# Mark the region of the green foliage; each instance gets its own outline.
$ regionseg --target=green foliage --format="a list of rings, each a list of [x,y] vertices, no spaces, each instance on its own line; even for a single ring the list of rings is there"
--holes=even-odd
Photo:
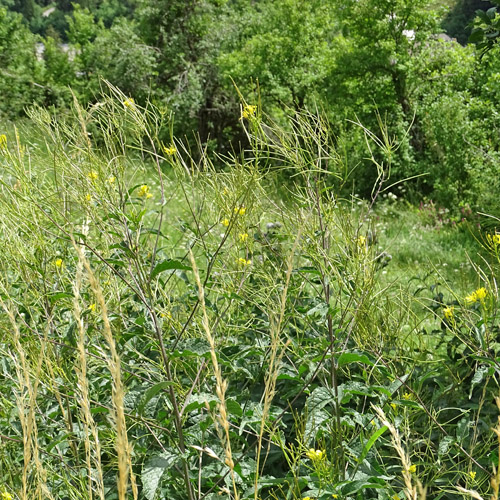
[[[35,44],[36,40],[27,27],[23,24],[21,16],[0,8],[0,88],[2,99],[0,103],[0,111],[4,116],[13,117],[19,114],[25,107],[38,99],[42,93],[39,81],[41,66],[36,59]]]

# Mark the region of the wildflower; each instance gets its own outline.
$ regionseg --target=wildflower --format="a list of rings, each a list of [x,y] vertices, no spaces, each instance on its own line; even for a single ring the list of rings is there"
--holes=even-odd
[[[135,109],[135,102],[133,98],[127,98],[124,102],[123,100],[123,105],[127,108],[131,109]]]
[[[394,410],[395,412],[397,407],[395,403],[391,403],[390,405],[393,410]]]
[[[248,119],[251,117],[255,116],[256,110],[257,110],[257,106],[253,105],[245,105],[242,112],[241,117],[243,119]]]
[[[313,500],[309,497],[305,497],[301,500]]]
[[[326,453],[324,450],[315,450],[314,448],[310,448],[306,453],[306,455],[309,459],[314,461],[318,460],[322,460],[325,457]]]
[[[172,145],[171,146],[167,148],[166,146],[163,147],[163,151],[169,156],[173,156],[177,151],[176,147]]]
[[[239,238],[240,242],[244,243],[245,242],[248,240],[248,235],[249,237],[248,233],[239,233]]]
[[[358,237],[357,242],[358,246],[361,247],[365,247],[366,245],[366,237],[362,235]]]
[[[95,303],[91,303],[93,304],[90,304],[88,308],[91,312],[95,312],[96,308],[96,304]]]
[[[61,258],[57,258],[54,262],[54,264],[57,268],[61,268],[63,264],[63,260]]]
[[[472,481],[474,481],[476,476],[476,471],[471,471],[470,470],[469,475]]]
[[[408,400],[412,399],[412,397],[411,393],[407,392],[403,394],[403,399]]]
[[[116,177],[112,175],[110,175],[107,180],[107,182],[111,185],[115,183],[116,179]]]
[[[376,426],[376,423],[374,419],[373,418],[370,422],[370,423],[372,426]]]
[[[97,172],[96,171],[92,171],[86,176],[92,181],[93,181],[97,180],[99,176]]]
[[[452,320],[454,316],[454,308],[453,306],[449,306],[444,309],[443,312],[445,319],[450,320]]]
[[[235,207],[234,209],[234,213],[242,216],[245,215],[246,211],[246,208],[244,207]]]
[[[494,247],[500,245],[500,234],[488,234],[487,237],[487,239],[490,245]]]
[[[91,202],[93,198],[92,199],[92,195],[88,194],[86,194],[85,199],[86,202],[89,203]]]
[[[230,222],[229,219],[225,218],[221,221],[221,224],[226,227],[228,227]]]
[[[336,494],[332,494],[332,498],[336,499],[337,497],[338,499],[338,495]]]
[[[6,492],[2,492],[1,494],[1,498],[0,500],[12,500],[12,495],[10,493]]]
[[[237,261],[239,265],[246,266],[251,265],[252,261],[241,257]]]
[[[166,311],[168,312],[164,312],[160,313],[160,315],[163,319],[164,318],[171,320],[172,319],[172,315],[170,311]]]
[[[487,292],[486,288],[482,287],[481,287],[464,298],[467,304],[472,304],[478,301],[479,301],[483,302],[488,292]]]
[[[408,470],[409,473],[413,474],[415,473],[417,469],[416,470],[416,465],[412,464],[412,466],[411,464]]]
[[[148,185],[141,185],[139,189],[138,196],[142,198],[148,199],[152,197],[152,194],[150,193],[150,189]]]
[[[1,134],[0,137],[0,150],[6,150],[7,148],[7,138],[5,134]]]

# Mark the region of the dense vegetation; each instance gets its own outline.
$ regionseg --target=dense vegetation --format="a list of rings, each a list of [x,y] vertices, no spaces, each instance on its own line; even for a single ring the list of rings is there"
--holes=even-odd
[[[469,0],[450,5],[424,0],[282,0],[153,0],[60,2],[0,0],[0,18],[0,208],[0,499],[167,499],[408,500],[473,498],[498,500],[500,487],[499,308],[500,231],[498,203],[500,138],[496,98],[500,72],[500,55],[496,52],[498,15],[494,9],[480,15],[469,28],[479,48],[445,38],[441,32],[464,33],[474,17]]]
[[[392,161],[392,180],[414,177],[408,184],[408,194],[417,193],[449,207],[470,205],[486,210],[495,208],[495,198],[488,194],[498,188],[498,176],[494,174],[499,147],[497,114],[493,105],[500,73],[499,58],[489,54],[479,63],[471,46],[461,45],[440,35],[447,27],[452,36],[466,31],[479,2],[461,0],[448,12],[441,4],[428,0],[307,1],[189,0],[84,1],[72,4],[65,1],[52,3],[30,0],[2,0],[0,38],[1,93],[0,114],[14,120],[32,101],[63,114],[76,96],[81,103],[97,103],[103,77],[142,105],[150,102],[175,118],[161,133],[164,140],[172,127],[175,134],[195,145],[198,141],[211,152],[238,151],[246,139],[239,126],[240,103],[234,83],[245,98],[254,102],[258,97],[263,110],[279,122],[284,109],[324,109],[334,131],[338,149],[344,152],[350,169],[356,170],[349,188],[366,197],[370,193],[377,174],[365,156],[363,133],[348,120],[358,120],[372,130],[377,127],[375,109],[386,122],[390,135],[396,136],[401,144]],[[487,9],[489,2],[480,2]]]

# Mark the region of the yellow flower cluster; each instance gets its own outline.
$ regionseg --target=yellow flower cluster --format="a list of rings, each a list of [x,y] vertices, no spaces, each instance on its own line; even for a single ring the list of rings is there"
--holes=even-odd
[[[416,471],[417,470],[416,465],[413,464],[409,466],[408,472],[411,472],[409,473],[414,474]]]
[[[10,493],[6,492],[2,492],[0,496],[0,500],[12,500],[12,495]]]
[[[488,234],[487,236],[487,240],[491,247],[498,247],[496,246],[500,245],[500,234]]]
[[[89,181],[94,181],[98,179],[99,175],[98,172],[94,171],[92,171],[86,176],[91,180]]]
[[[63,260],[61,258],[57,258],[54,262],[54,264],[57,268],[61,268],[63,265]]]
[[[176,147],[172,145],[169,147],[164,146],[163,149],[164,153],[168,155],[169,156],[173,156],[177,151]]]
[[[221,221],[222,226],[228,227],[230,223],[229,219],[225,218]]]
[[[246,208],[242,206],[238,207],[235,207],[234,209],[234,213],[242,216],[245,215],[246,211]]]
[[[239,239],[241,243],[247,242],[249,234],[245,232],[246,233],[239,233]]]
[[[116,182],[116,177],[112,175],[110,175],[107,180],[107,181],[110,185],[114,184],[115,180]]]
[[[468,304],[472,304],[478,301],[483,302],[488,293],[488,292],[485,287],[481,287],[476,290],[469,295],[465,297],[465,302]]]
[[[452,320],[454,316],[454,307],[452,306],[448,306],[450,307],[446,307],[443,311],[444,317],[448,320]]]
[[[153,196],[150,192],[150,190],[149,186],[145,184],[146,185],[141,185],[138,192],[138,196],[142,198],[148,199],[152,197]]]
[[[129,98],[124,101],[123,100],[123,105],[127,108],[131,109],[135,109],[135,102],[133,98]]]
[[[323,450],[315,450],[314,448],[310,448],[306,453],[306,456],[311,460],[316,461],[320,461],[324,459],[327,453]]]
[[[248,260],[242,257],[240,257],[237,262],[238,262],[239,265],[244,266],[248,266],[252,264],[252,261],[250,260]]]
[[[244,119],[248,119],[255,116],[256,110],[257,110],[257,106],[253,105],[245,105],[242,111],[241,118]]]

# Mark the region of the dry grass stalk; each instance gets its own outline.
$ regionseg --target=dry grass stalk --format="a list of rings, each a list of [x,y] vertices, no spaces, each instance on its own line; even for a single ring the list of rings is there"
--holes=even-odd
[[[112,393],[112,397],[114,412],[114,419],[117,433],[115,444],[118,462],[118,496],[119,500],[125,500],[127,496],[127,491],[128,481],[130,477],[133,496],[135,500],[139,497],[134,474],[132,470],[129,466],[131,462],[131,447],[128,440],[124,408],[124,389],[121,377],[121,363],[113,336],[109,319],[106,302],[101,287],[92,270],[89,262],[81,248],[75,245],[79,260],[81,260],[87,273],[90,285],[99,306],[103,323],[103,334],[109,348],[110,354],[107,359],[110,372],[113,380]]]
[[[78,382],[78,387],[80,395],[79,404],[85,439],[84,441],[88,479],[88,499],[92,500],[94,490],[92,472],[94,463],[97,474],[95,481],[95,487],[96,495],[99,499],[104,500],[104,485],[101,461],[101,446],[97,427],[91,413],[89,390],[87,374],[87,360],[85,348],[86,334],[80,303],[80,292],[83,276],[83,262],[79,257],[77,265],[75,281],[73,283],[73,312],[78,329],[77,348],[77,357],[75,366]],[[93,443],[89,442],[92,435]],[[80,252],[84,252],[83,248],[80,248]],[[92,461],[92,454],[94,457]],[[76,246],[75,242],[72,243]]]
[[[227,381],[222,379],[222,373],[217,358],[215,341],[212,335],[207,314],[203,288],[194,256],[190,248],[189,256],[195,279],[198,288],[200,305],[202,312],[202,324],[207,340],[209,343],[212,363],[216,380],[216,393],[219,400],[218,408],[219,412],[219,422],[224,431],[224,435],[223,444],[226,458],[224,463],[229,467],[232,481],[234,499],[239,500],[239,493],[236,484],[236,480],[234,468],[234,464],[229,433],[229,423],[225,398],[225,394],[227,389]]]
[[[39,456],[37,424],[35,415],[36,401],[42,366],[45,360],[46,338],[42,341],[35,370],[32,377],[30,365],[27,359],[25,350],[21,342],[21,334],[14,314],[0,296],[0,304],[7,315],[13,330],[13,342],[16,355],[11,355],[16,369],[16,374],[19,386],[19,393],[16,398],[19,418],[23,432],[23,456],[22,489],[20,496],[22,500],[31,500],[35,498],[53,498],[46,484],[46,473]],[[34,493],[29,490],[28,480],[31,464],[33,464],[36,480]],[[33,377],[34,383],[30,382]]]
[[[413,483],[412,473],[410,472],[412,464],[408,455],[403,446],[399,431],[389,421],[381,408],[374,406],[373,407],[384,426],[388,428],[391,434],[391,440],[393,448],[395,449],[401,462],[403,479],[405,484],[405,490],[404,490],[407,500],[425,500],[426,496],[426,491],[418,480],[416,480],[416,484]]]
[[[271,336],[269,368],[266,373],[263,400],[263,407],[260,425],[260,430],[258,439],[256,459],[256,466],[254,488],[254,499],[257,500],[258,496],[258,482],[260,467],[260,458],[265,425],[275,393],[276,381],[279,374],[279,369],[284,353],[289,343],[288,341],[280,352],[278,352],[280,341],[280,334],[285,312],[289,285],[293,267],[293,259],[301,237],[301,231],[299,231],[287,261],[287,269],[284,288],[281,295],[280,304],[280,314],[277,321],[271,317]]]

